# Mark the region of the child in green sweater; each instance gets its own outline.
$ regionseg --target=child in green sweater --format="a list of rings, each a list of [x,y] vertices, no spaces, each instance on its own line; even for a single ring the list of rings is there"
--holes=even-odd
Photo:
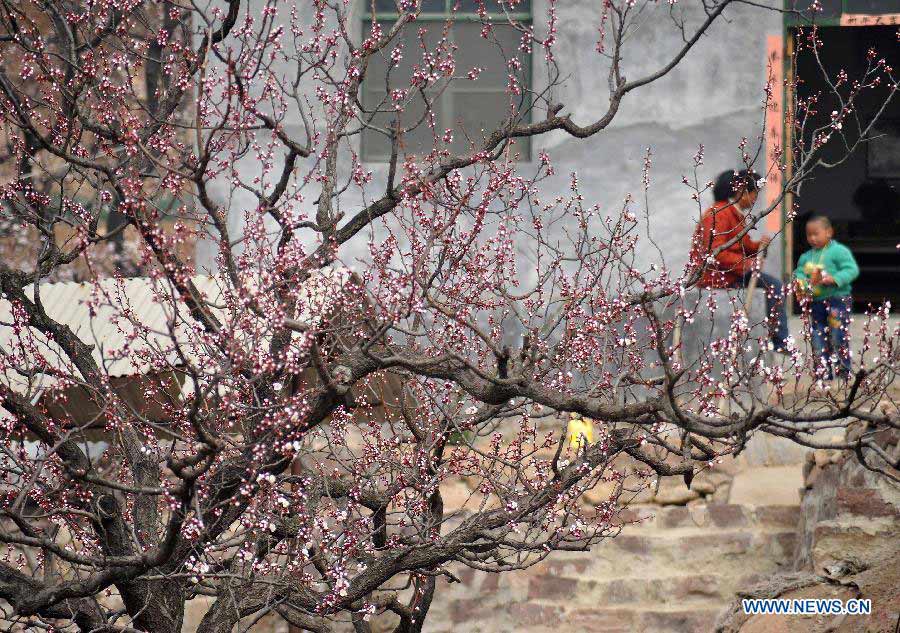
[[[806,223],[806,238],[812,248],[800,257],[795,275],[801,291],[811,296],[810,308],[813,346],[815,353],[823,358],[826,377],[831,381],[835,367],[840,378],[847,379],[851,370],[849,349],[847,338],[852,301],[851,294],[851,285],[859,275],[859,269],[851,251],[847,247],[833,239],[834,232],[830,220],[824,216],[814,216]]]

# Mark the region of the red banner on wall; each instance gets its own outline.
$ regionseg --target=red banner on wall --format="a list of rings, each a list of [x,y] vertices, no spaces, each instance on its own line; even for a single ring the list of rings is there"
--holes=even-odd
[[[767,40],[767,110],[765,124],[766,172],[765,200],[767,208],[776,202],[781,193],[784,177],[783,167],[785,158],[783,144],[784,108],[784,41],[782,35],[768,35]],[[766,217],[766,230],[773,233],[780,231],[782,227],[781,204]]]

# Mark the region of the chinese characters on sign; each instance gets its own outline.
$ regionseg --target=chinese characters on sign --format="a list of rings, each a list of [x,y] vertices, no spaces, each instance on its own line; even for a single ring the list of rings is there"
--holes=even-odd
[[[881,26],[900,25],[900,14],[896,13],[877,15],[863,14],[845,14],[841,15],[840,22],[840,26],[857,26],[861,27],[868,26]]]

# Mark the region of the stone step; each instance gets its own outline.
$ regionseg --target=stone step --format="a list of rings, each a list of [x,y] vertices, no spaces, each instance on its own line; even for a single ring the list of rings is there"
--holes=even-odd
[[[791,530],[768,533],[737,531],[687,535],[655,536],[620,535],[607,552],[601,547],[597,552],[598,558],[608,560],[620,569],[622,560],[630,559],[634,570],[631,575],[657,575],[661,565],[666,566],[670,573],[732,573],[752,573],[775,570],[779,565],[786,566],[792,557],[796,540],[796,533]]]
[[[793,555],[797,536],[794,530],[761,531],[739,530],[678,534],[672,530],[658,533],[635,533],[625,532],[596,546],[589,556],[581,556],[576,559],[560,557],[552,558],[542,565],[554,576],[581,577],[586,574],[596,578],[647,577],[652,578],[659,575],[661,568],[668,574],[696,574],[719,573],[743,575],[774,572],[788,567]]]
[[[753,507],[733,504],[700,504],[692,506],[674,506],[670,507],[642,506],[631,507],[621,512],[619,518],[625,523],[624,528],[627,532],[637,530],[644,534],[652,531],[669,533],[674,529],[693,529],[707,535],[713,528],[725,529],[752,528],[777,530],[796,529],[800,518],[800,507],[796,505],[770,505]]]
[[[717,604],[723,605],[733,600],[738,590],[756,583],[766,578],[765,574],[690,574],[684,575],[649,577],[628,577],[605,580],[540,575],[530,578],[527,600],[560,602],[568,605],[591,606],[599,604],[610,607],[652,611],[667,607],[681,608],[689,605],[701,607]]]
[[[498,631],[524,633],[708,633],[723,607],[698,604],[671,608],[660,607],[642,610],[597,606],[572,607],[562,604],[539,603],[531,601],[503,605],[499,610],[493,610],[476,615],[471,612],[451,612],[451,622],[437,623],[428,630],[434,633],[446,633],[462,631],[469,633],[494,633]]]
[[[560,614],[557,631],[572,631],[598,633],[707,633],[713,629],[713,625],[721,609],[707,607],[692,607],[638,611],[623,609],[597,607],[577,609]],[[516,628],[510,630],[522,631],[527,629]]]

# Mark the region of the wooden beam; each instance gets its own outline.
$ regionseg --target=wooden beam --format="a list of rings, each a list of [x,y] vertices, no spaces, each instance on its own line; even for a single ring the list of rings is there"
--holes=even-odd
[[[796,69],[794,34],[793,29],[787,29],[785,34],[784,53],[786,63],[784,67],[785,79],[783,119],[785,156],[785,171],[784,175],[786,182],[793,176],[793,155],[794,131],[796,108],[796,96],[793,89]],[[793,255],[793,235],[794,197],[792,192],[787,191],[782,205],[785,220],[783,224],[785,252],[783,258],[784,275],[786,279],[792,275]]]

